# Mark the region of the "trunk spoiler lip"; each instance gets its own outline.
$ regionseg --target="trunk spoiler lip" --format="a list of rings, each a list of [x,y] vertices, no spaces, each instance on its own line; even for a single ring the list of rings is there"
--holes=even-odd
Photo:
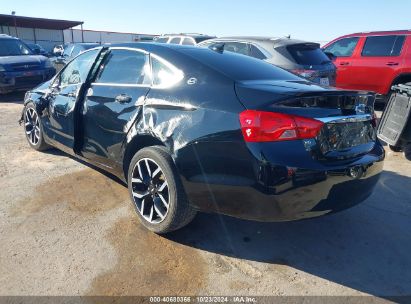
[[[342,116],[326,117],[322,117],[316,118],[314,119],[324,122],[322,123],[333,124],[343,123],[358,122],[363,122],[372,120],[373,118],[372,114],[357,114],[355,115]]]
[[[273,88],[277,87],[278,88],[289,89],[289,92],[278,92],[277,94],[283,96],[308,97],[319,96],[338,96],[336,95],[345,96],[350,96],[367,95],[373,96],[377,95],[372,91],[360,90],[349,90],[331,87],[323,87],[315,83],[309,81],[303,80],[299,81],[281,80],[245,80],[243,81],[236,81],[234,86],[240,86],[244,88],[251,88],[265,90],[264,87],[268,88],[272,87]],[[292,86],[292,84],[302,85],[307,87],[297,88]]]

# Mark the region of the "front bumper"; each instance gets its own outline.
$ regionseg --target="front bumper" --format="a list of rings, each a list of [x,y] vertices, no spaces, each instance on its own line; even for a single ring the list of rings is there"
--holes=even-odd
[[[209,164],[213,163],[213,148],[207,147],[211,152],[205,160],[200,165],[201,172],[197,175],[192,174],[196,171],[194,162],[190,164],[189,175],[183,174],[182,179],[190,202],[201,211],[219,213],[245,219],[261,221],[286,221],[297,220],[320,216],[340,211],[355,206],[369,197],[378,181],[383,168],[383,162],[385,155],[383,147],[378,143],[370,153],[349,161],[340,161],[331,165],[330,163],[319,164],[300,157],[295,156],[287,148],[283,154],[289,154],[288,164],[281,162],[287,158],[279,153],[264,154],[264,151],[257,150],[261,153],[242,154],[240,145],[232,151],[226,151],[227,158],[222,160],[221,152],[215,159],[219,158],[220,165],[212,168]],[[204,152],[197,145],[195,154],[200,155]],[[197,158],[196,161],[202,160],[204,158]]]
[[[54,76],[56,72],[55,68],[45,68],[47,69],[34,70],[30,71],[0,72],[0,94],[9,93],[15,91],[29,90],[46,81],[50,79]]]

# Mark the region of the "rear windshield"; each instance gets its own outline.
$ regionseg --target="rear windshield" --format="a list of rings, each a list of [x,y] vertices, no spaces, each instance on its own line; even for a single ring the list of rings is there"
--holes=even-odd
[[[305,65],[319,65],[324,64],[330,62],[330,60],[320,48],[316,45],[294,45],[292,46],[288,46],[287,48],[289,52],[293,58],[298,64]]]
[[[256,80],[293,80],[297,81],[302,79],[293,74],[264,61],[247,56],[240,55],[232,52],[225,51],[222,53],[205,48],[194,48],[190,49],[181,50],[181,51],[204,64],[224,74],[235,81]]]
[[[0,40],[0,56],[14,56],[25,55],[29,55],[33,54],[30,48],[19,40],[9,39],[4,39]]]

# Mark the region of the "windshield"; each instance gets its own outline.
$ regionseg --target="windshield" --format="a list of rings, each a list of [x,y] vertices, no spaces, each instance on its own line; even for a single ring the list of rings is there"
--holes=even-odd
[[[325,54],[318,46],[308,45],[294,45],[287,48],[291,55],[298,64],[307,65],[319,65],[331,62],[330,60]]]
[[[25,45],[25,44],[18,40],[10,39],[2,39],[0,45],[0,56],[12,56],[27,55],[31,55],[33,54],[29,47]]]

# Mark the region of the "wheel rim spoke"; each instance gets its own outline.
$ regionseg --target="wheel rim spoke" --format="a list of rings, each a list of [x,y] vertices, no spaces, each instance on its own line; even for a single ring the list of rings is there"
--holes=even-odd
[[[30,108],[25,111],[24,117],[25,119],[25,131],[28,141],[33,145],[37,145],[40,139],[41,133],[39,117],[36,111],[32,108]]]
[[[160,166],[153,160],[149,158],[144,158],[139,160],[133,168],[131,180],[132,196],[137,210],[145,220],[153,224],[161,223],[167,216],[169,208],[168,197],[169,199],[168,184]]]

